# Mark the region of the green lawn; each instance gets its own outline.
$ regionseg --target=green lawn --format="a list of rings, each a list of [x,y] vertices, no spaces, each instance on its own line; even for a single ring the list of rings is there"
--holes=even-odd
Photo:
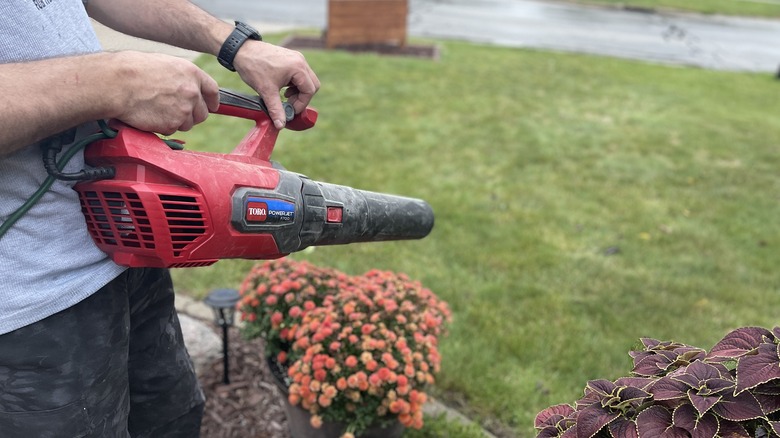
[[[440,61],[310,51],[305,53],[324,85],[312,104],[320,110],[318,126],[306,132],[283,132],[273,157],[287,168],[324,181],[427,199],[433,205],[437,223],[430,237],[420,241],[322,247],[294,256],[356,274],[374,268],[402,271],[419,280],[450,303],[455,317],[450,336],[443,341],[443,371],[437,384],[439,398],[465,405],[464,411],[517,437],[532,437],[532,417],[545,406],[577,399],[588,379],[617,377],[630,370],[628,351],[643,336],[684,342],[708,348],[732,328],[747,325],[774,326],[780,312],[780,176],[780,83],[768,75],[726,73],[646,64],[614,59],[442,42]],[[222,261],[212,267],[174,271],[178,289],[199,297],[213,287],[236,286],[251,267],[250,261]],[[194,150],[228,151],[244,135],[245,123],[214,115],[205,126],[179,136]],[[198,61],[223,87],[240,88],[239,80],[208,57]]]
[[[582,3],[611,5],[642,8],[675,10],[713,14],[752,16],[775,18],[780,18],[780,1],[776,0],[583,0]]]

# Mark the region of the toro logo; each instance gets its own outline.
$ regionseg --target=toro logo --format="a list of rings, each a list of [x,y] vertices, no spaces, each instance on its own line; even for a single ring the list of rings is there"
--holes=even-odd
[[[248,202],[247,204],[246,217],[247,221],[260,222],[265,222],[267,218],[268,212],[268,205],[264,202]]]
[[[247,222],[261,222],[264,224],[286,224],[294,222],[295,218],[295,203],[283,200],[270,198],[250,197],[246,200],[245,218]]]

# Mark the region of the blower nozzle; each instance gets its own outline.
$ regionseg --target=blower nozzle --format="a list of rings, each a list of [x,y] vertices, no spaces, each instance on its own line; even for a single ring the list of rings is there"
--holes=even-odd
[[[234,207],[233,226],[242,232],[251,233],[263,232],[273,235],[279,250],[284,253],[299,251],[310,246],[337,245],[351,243],[419,239],[429,235],[434,223],[434,214],[429,204],[419,199],[361,190],[345,186],[315,181],[298,174],[280,170],[280,185],[273,191],[250,189],[240,189],[234,197]]]

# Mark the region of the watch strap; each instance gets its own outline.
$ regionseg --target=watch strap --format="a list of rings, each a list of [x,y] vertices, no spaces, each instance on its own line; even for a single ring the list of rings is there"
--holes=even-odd
[[[236,21],[234,29],[222,45],[217,58],[220,64],[231,71],[235,71],[233,64],[236,55],[241,46],[249,39],[260,41],[262,41],[261,35],[252,27],[240,21]]]

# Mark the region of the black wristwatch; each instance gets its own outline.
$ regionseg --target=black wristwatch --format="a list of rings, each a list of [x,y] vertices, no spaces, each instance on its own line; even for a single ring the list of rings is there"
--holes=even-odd
[[[223,44],[218,55],[218,60],[220,64],[231,71],[235,71],[235,67],[233,66],[233,62],[240,47],[249,39],[262,41],[262,38],[258,31],[245,23],[239,21],[235,21],[235,28]]]

